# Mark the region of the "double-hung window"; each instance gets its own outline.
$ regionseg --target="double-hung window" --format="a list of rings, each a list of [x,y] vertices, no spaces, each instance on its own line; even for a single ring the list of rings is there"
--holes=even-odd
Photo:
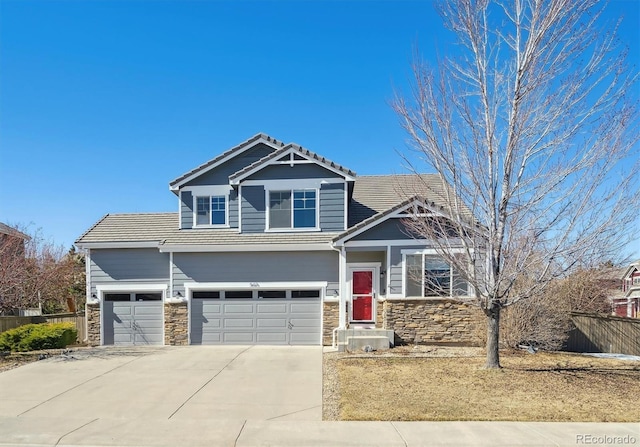
[[[405,290],[406,296],[421,297],[432,297],[463,296],[468,295],[469,289],[468,284],[454,267],[449,264],[440,255],[419,253],[417,254],[407,254],[405,260]]]
[[[317,190],[313,189],[301,189],[299,190],[285,190],[269,191],[269,229],[313,229],[317,228]]]
[[[196,199],[196,226],[209,226],[213,225],[218,226],[222,226],[226,225],[226,196],[198,196]]]

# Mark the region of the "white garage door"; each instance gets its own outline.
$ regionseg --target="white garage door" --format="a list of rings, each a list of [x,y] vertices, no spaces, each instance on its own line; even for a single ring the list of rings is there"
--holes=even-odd
[[[103,345],[163,345],[163,310],[161,293],[105,293],[103,307],[103,322],[104,326],[103,337]]]
[[[191,304],[190,340],[192,344],[262,344],[285,345],[319,345],[321,341],[321,299],[319,290],[289,290],[271,291],[207,291],[193,292]]]

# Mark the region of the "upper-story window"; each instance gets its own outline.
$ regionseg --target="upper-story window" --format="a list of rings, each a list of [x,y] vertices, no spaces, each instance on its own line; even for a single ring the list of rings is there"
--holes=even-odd
[[[222,226],[226,225],[226,217],[227,213],[225,196],[198,196],[196,199],[196,226],[209,226],[211,225]]]
[[[317,189],[301,189],[299,190],[279,190],[269,191],[269,229],[317,229]]]

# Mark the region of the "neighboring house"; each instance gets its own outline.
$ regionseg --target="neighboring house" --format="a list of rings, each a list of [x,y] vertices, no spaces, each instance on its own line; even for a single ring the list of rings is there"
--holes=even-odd
[[[425,210],[442,203],[442,184],[436,175],[356,176],[355,172],[295,144],[285,144],[261,133],[173,180],[169,185],[178,200],[178,213],[107,214],[76,241],[77,246],[86,251],[88,336],[90,344],[330,344],[336,328],[386,329],[393,332],[398,342],[478,343],[476,323],[479,311],[451,299],[449,291],[455,285],[457,293],[469,293],[468,287],[436,253],[429,241],[415,239],[401,222],[416,209]],[[430,279],[448,286],[447,294],[431,296]]]
[[[637,260],[626,269],[622,277],[623,286],[622,287],[623,296],[615,298],[613,301],[613,311],[615,315],[625,317],[636,318],[640,318],[640,260]]]
[[[25,251],[25,242],[31,238],[29,236],[12,227],[0,222],[0,247],[4,248],[8,246],[8,245],[12,245],[11,250],[22,257],[24,257]]]
[[[16,312],[22,315],[29,315],[36,314],[40,309],[9,309],[20,302],[21,292],[19,285],[22,278],[20,275],[24,271],[25,255],[25,242],[29,240],[29,236],[12,227],[0,222],[0,313],[5,312]]]

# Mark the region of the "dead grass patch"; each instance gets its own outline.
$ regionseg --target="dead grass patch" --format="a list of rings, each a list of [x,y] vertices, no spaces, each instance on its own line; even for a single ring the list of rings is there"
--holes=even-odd
[[[536,421],[572,421],[627,422],[640,420],[640,362],[595,358],[566,353],[540,353],[533,355],[521,352],[506,352],[501,355],[502,370],[483,370],[484,357],[479,355],[460,357],[438,357],[410,356],[406,352],[398,356],[380,355],[366,357],[331,353],[329,360],[335,373],[337,420],[390,420],[413,421],[421,420]]]

